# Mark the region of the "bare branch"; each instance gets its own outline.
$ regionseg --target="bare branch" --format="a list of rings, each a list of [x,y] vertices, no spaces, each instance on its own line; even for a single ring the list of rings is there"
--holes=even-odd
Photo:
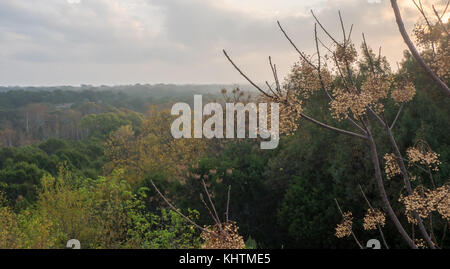
[[[321,59],[320,50],[318,44],[317,28],[317,24],[315,22],[314,27],[314,32],[316,48],[317,58],[318,56],[318,62],[317,69],[319,78],[321,81],[321,82],[323,81],[321,75]],[[345,31],[344,34],[345,36]]]
[[[316,48],[316,52],[318,57],[318,62],[317,69],[319,80],[321,84],[322,89],[323,89],[330,100],[333,100],[332,96],[330,94],[326,88],[326,87],[321,74],[321,56],[319,46],[319,40],[317,34],[317,25],[315,22],[314,28],[314,32]],[[352,119],[348,118],[348,119],[356,128],[360,130],[365,134],[366,134],[365,130],[355,122]]]
[[[395,154],[399,161],[398,162],[407,192],[411,195],[412,193],[412,189],[407,169],[403,161],[403,158],[401,153],[390,128],[386,125],[384,125],[388,137],[394,150],[394,154]],[[431,249],[435,249],[436,247],[423,224],[423,221],[419,214],[415,211],[413,211],[413,215],[418,222],[418,226],[420,231],[428,245]]]
[[[395,117],[390,127],[388,127],[392,130],[396,123],[399,117],[399,116],[401,113],[404,106],[404,103],[402,103],[399,108]]]
[[[433,28],[430,22],[429,21],[427,16],[423,8],[421,0],[419,0],[419,5],[414,1],[416,0],[412,0],[412,1],[421,14],[425,21],[428,27],[430,32],[434,31],[433,30]],[[434,41],[431,41],[432,51],[434,56],[436,52],[435,48]]]
[[[352,119],[349,117],[348,116],[347,120],[364,134],[367,134],[366,130],[357,123]],[[349,92],[350,90],[347,84],[345,79],[342,74],[341,70],[338,64],[337,63],[337,68],[340,75],[343,80],[344,85]],[[324,88],[325,92],[331,101],[335,99],[329,94],[328,90],[325,89],[327,88]],[[334,57],[335,61],[337,61],[335,55],[334,53]]]
[[[450,3],[450,0],[448,0],[446,6],[443,11],[441,17],[440,15],[440,19],[442,19],[444,15],[445,15]]]
[[[436,10],[434,5],[432,5],[432,8],[434,13],[437,18],[439,23],[445,32],[446,32],[446,33],[448,37],[449,33],[447,29],[447,28],[442,21],[442,19],[440,15],[438,14],[437,10]]]
[[[406,31],[403,21],[401,17],[400,11],[396,0],[391,0],[391,5],[394,11],[395,16],[398,27],[401,34],[412,55],[428,75],[446,95],[448,97],[450,97],[450,90],[448,86],[434,73],[424,61],[415,47]]]
[[[271,91],[274,96],[278,97],[278,95],[274,92],[272,88],[268,82],[269,81],[265,81],[266,84],[270,91],[270,93]]]
[[[215,215],[218,223],[219,229],[221,229],[221,225],[219,224],[221,224],[220,219],[218,215],[215,207],[213,202],[212,201],[211,195],[210,195],[205,182],[203,178],[202,179],[201,178],[202,184],[204,188],[204,190],[207,195],[212,208]]]
[[[343,40],[346,41],[347,40],[346,35],[345,29],[343,21],[340,10],[338,12],[339,16],[339,20],[340,20],[341,27],[343,34]],[[343,42],[345,43],[347,42]]]
[[[351,232],[352,236],[357,244],[360,248],[360,249],[364,249],[364,248],[359,241],[353,231],[353,229],[351,229]],[[338,199],[334,199],[335,202],[343,218],[344,218],[344,214],[337,200]]]
[[[375,171],[375,176],[381,198],[384,204],[386,211],[396,227],[398,231],[411,248],[416,249],[418,248],[414,242],[411,238],[407,233],[402,225],[392,207],[388,197],[384,186],[382,174],[378,157],[377,148],[376,144],[369,128],[367,128],[368,132],[370,152],[371,158],[374,165]],[[366,123],[369,124],[369,122]]]
[[[314,18],[318,24],[329,38],[337,45],[340,45],[340,43],[335,40],[332,36],[323,26],[315,15],[312,9],[311,12],[311,13]]]
[[[276,66],[277,65],[273,65],[272,62],[270,55],[269,58],[269,62],[274,78],[276,85],[276,89],[279,94],[281,91],[281,87],[279,82]]]
[[[318,42],[325,48],[326,48],[328,52],[333,53],[333,51],[327,46],[318,38]]]
[[[227,201],[226,214],[226,221],[228,224],[229,218],[229,207],[230,199],[231,185],[229,185],[227,197]]]
[[[208,232],[208,231],[199,225],[197,224],[188,217],[183,214],[168,201],[168,200],[160,191],[156,186],[153,181],[154,180],[150,180],[151,183],[157,192],[171,209],[175,211],[175,212],[186,220],[193,225],[199,229],[204,232]]]
[[[301,113],[301,116],[307,120],[318,125],[322,127],[339,133],[348,135],[356,137],[363,139],[367,139],[367,136],[366,136],[352,132],[333,127],[314,119],[308,116],[303,113]]]
[[[241,71],[231,59],[228,55],[226,51],[224,49],[223,52],[226,57],[233,66],[247,81],[259,91],[269,98],[273,98],[272,96],[267,93],[263,90],[249,78]]]
[[[373,74],[375,74],[375,70],[373,61],[368,48],[365,37],[364,33],[362,33],[363,41],[363,43],[364,49],[369,60],[370,67]]]
[[[200,192],[200,198],[204,206],[208,211],[211,217],[218,226],[220,226],[220,220],[217,220],[215,216],[213,214],[211,210],[205,201],[202,194]]]
[[[382,231],[381,227],[377,222],[377,226],[378,230],[379,231],[383,241],[384,246],[385,244],[386,249],[390,249],[389,248],[385,239],[384,233]],[[374,209],[371,204],[367,197],[366,196],[360,184],[358,184],[359,187],[363,196],[367,203],[370,209],[371,208],[374,212]]]
[[[296,46],[295,44],[287,34],[281,25],[279,21],[277,21],[277,23],[280,29],[284,35],[288,40],[294,48],[299,54],[301,58],[307,62],[308,64],[315,68],[315,65],[307,58],[305,54],[300,51]]]
[[[350,30],[346,41],[349,42],[350,40],[353,28],[353,23],[350,28]]]
[[[363,135],[344,130],[337,128],[333,127],[318,121],[302,113],[301,112],[301,116],[310,121],[320,126],[340,133],[349,135],[364,139],[368,138],[367,137]],[[224,53],[227,58],[243,77],[245,78],[255,87],[262,93],[270,98],[274,98],[272,96],[268,94],[264,91],[245,75],[234,63],[228,55],[224,49],[223,51]],[[364,130],[361,128],[360,126],[361,130]]]
[[[378,62],[381,63],[381,52],[382,48],[380,45],[378,53]]]

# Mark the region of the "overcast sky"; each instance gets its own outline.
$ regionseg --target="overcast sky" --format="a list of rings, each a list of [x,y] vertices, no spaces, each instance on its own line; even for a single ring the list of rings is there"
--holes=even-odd
[[[222,53],[224,47],[240,66],[257,81],[270,79],[267,58],[270,54],[284,77],[298,56],[277,28],[276,19],[280,20],[302,51],[313,52],[313,20],[308,10],[313,9],[329,30],[339,36],[337,11],[341,10],[346,25],[354,24],[353,39],[359,46],[362,32],[366,34],[367,42],[378,51],[379,45],[392,64],[400,60],[405,46],[399,35],[388,0],[0,0],[0,85],[74,85],[85,84],[102,85],[148,83],[240,83],[244,81],[226,60]],[[408,0],[402,0],[402,12],[407,27],[410,31],[419,17]]]

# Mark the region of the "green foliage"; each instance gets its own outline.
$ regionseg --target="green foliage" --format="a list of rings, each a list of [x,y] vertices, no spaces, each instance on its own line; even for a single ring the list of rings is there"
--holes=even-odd
[[[95,137],[104,140],[114,131],[118,129],[122,126],[131,125],[134,129],[138,131],[140,127],[142,121],[142,117],[138,113],[121,109],[123,110],[116,110],[113,112],[104,113],[100,114],[90,114],[83,117],[81,121],[81,127],[87,129],[90,137]]]
[[[191,225],[187,225],[186,221],[174,211],[162,209],[159,215],[151,213],[133,212],[132,215],[134,225],[133,229],[128,230],[131,237],[129,245],[131,247],[136,247],[151,249],[183,249],[200,248],[200,238],[197,229]],[[189,218],[193,220],[199,219],[198,218],[199,213],[194,210],[189,210]]]
[[[4,188],[8,198],[11,202],[17,199],[24,199],[30,202],[34,201],[36,197],[36,187],[39,185],[41,177],[46,174],[57,175],[59,167],[64,164],[72,169],[76,175],[80,177],[95,178],[99,175],[104,163],[103,158],[103,146],[94,140],[87,140],[79,142],[67,141],[56,139],[50,139],[39,144],[17,148],[0,148],[0,181],[6,184]]]
[[[35,207],[22,210],[16,213],[11,209],[3,196],[0,197],[0,248],[64,248],[67,241],[74,238],[79,240],[84,248],[198,248],[200,244],[200,238],[197,231],[175,212],[162,209],[159,214],[150,213],[145,207],[146,189],[140,189],[137,193],[133,193],[129,185],[122,178],[123,171],[115,171],[111,177],[94,180],[88,179],[76,179],[67,169],[62,169],[57,177],[46,175],[42,179],[37,202]],[[198,212],[189,210],[189,216],[193,219],[198,219]]]
[[[245,243],[246,249],[257,249],[257,242],[250,236]]]

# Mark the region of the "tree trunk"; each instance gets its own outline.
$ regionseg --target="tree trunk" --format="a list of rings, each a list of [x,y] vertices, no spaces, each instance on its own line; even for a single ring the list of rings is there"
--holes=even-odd
[[[381,198],[385,206],[387,212],[397,229],[401,235],[411,248],[416,249],[418,248],[410,237],[407,233],[398,219],[394,211],[391,206],[390,202],[387,196],[384,186],[378,155],[376,145],[371,133],[368,127],[367,129],[369,140],[370,154],[375,170],[375,175]]]

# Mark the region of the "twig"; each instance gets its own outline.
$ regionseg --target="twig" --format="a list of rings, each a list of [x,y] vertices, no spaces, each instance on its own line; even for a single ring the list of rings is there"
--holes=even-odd
[[[259,91],[265,95],[270,98],[272,98],[272,96],[268,94],[257,85],[241,71],[231,59],[228,55],[226,51],[224,49],[223,52],[226,57],[229,61],[240,74],[253,86]]]
[[[411,196],[412,192],[412,189],[407,169],[403,161],[402,162],[403,158],[396,141],[389,126],[385,125],[384,127],[385,129],[390,142],[394,150],[394,153],[400,161],[398,161],[401,173],[403,177],[404,183],[407,191]],[[418,226],[420,231],[428,245],[431,249],[435,249],[436,248],[429,235],[424,225],[423,226],[423,221],[419,214],[415,211],[413,211],[413,215],[418,222]]]
[[[410,237],[399,220],[391,205],[384,186],[382,174],[378,157],[377,148],[376,144],[372,135],[370,128],[367,128],[369,140],[370,153],[373,164],[374,164],[376,181],[379,189],[379,193],[384,204],[387,212],[396,227],[398,231],[411,248],[415,249],[419,248]],[[367,124],[370,124],[366,117]]]
[[[278,95],[274,92],[272,88],[268,82],[269,81],[265,81],[266,84],[270,91],[270,93],[271,91],[274,96],[278,97]]]
[[[311,11],[310,11],[312,15],[318,24],[329,38],[337,45],[340,45],[340,43],[335,40],[323,26],[315,15],[312,9]]]
[[[360,248],[360,249],[364,249],[364,248],[359,241],[353,231],[353,229],[351,229],[351,233],[355,241]],[[343,218],[344,218],[344,214],[337,200],[338,199],[334,199],[335,202]]]
[[[211,217],[217,225],[220,225],[220,221],[216,219],[209,207],[205,201],[202,194],[200,192],[200,198],[204,206],[208,211]]]
[[[395,117],[390,127],[388,127],[392,130],[396,123],[399,117],[399,116],[401,113],[404,106],[404,103],[402,103],[399,108]]]
[[[363,45],[367,56],[369,60],[370,67],[373,74],[375,74],[375,70],[373,61],[368,48],[365,37],[364,33],[362,33],[363,41]]]
[[[274,78],[276,85],[276,89],[278,93],[281,93],[281,87],[278,79],[277,68],[276,70],[276,65],[273,65],[272,62],[270,55],[269,58],[269,62]]]
[[[301,116],[309,121],[314,123],[320,126],[336,132],[348,135],[357,137],[363,139],[367,139],[367,136],[366,136],[352,132],[334,127],[328,125],[312,118],[303,113],[301,113]]]
[[[441,16],[439,17],[442,19],[444,15],[445,15],[450,3],[450,0],[448,0],[446,6],[443,11]]]
[[[385,239],[384,233],[382,231],[381,227],[378,222],[377,225],[378,231],[379,231],[382,238],[383,244],[385,245],[386,249],[390,249],[389,248]],[[370,208],[374,211],[374,208],[372,206],[370,202],[366,196],[360,184],[358,184],[359,187],[363,196],[367,203]]]
[[[296,46],[295,44],[287,34],[281,25],[279,21],[277,21],[277,23],[280,29],[284,35],[288,40],[294,48],[299,54],[302,59],[310,65],[315,68],[315,65],[307,58],[305,54],[300,51]]]
[[[419,5],[414,1],[416,0],[412,0],[412,1],[421,14],[425,21],[429,29],[430,33],[433,32],[433,28],[431,24],[428,19],[427,15],[426,15],[422,5],[421,0],[419,0]],[[432,49],[434,57],[435,55],[435,48],[434,41],[431,41]]]
[[[446,32],[446,33],[448,37],[449,33],[447,29],[447,28],[442,21],[442,19],[440,15],[438,13],[433,4],[432,7],[432,8],[436,17],[437,17],[439,23],[445,32]]]
[[[350,28],[350,30],[348,35],[347,42],[351,41],[350,40],[353,29],[353,23]]]
[[[214,213],[215,213],[216,218],[219,225],[218,225],[220,230],[222,229],[221,226],[221,224],[220,219],[218,215],[215,207],[213,201],[212,203],[211,195],[210,195],[205,182],[202,177],[202,179],[201,180],[205,191],[207,195],[212,208]]]
[[[153,181],[154,180],[150,180],[151,183],[157,192],[168,205],[173,210],[179,215],[196,227],[202,231],[205,232],[209,232],[204,228],[199,225],[193,221],[188,217],[183,214],[168,201],[168,200],[160,191],[156,186]]]
[[[343,21],[340,10],[338,11],[340,23],[341,24],[341,28],[343,33],[343,37],[344,41],[345,41],[347,40],[346,36],[345,29]],[[343,42],[345,43],[347,42]]]
[[[314,123],[331,130],[344,134],[355,136],[359,138],[366,139],[367,137],[363,135],[344,130],[330,126],[326,124],[316,120],[302,113],[300,115],[306,119]],[[232,64],[239,73],[256,88],[265,95],[269,97],[269,98],[273,98],[273,97],[265,92],[258,86],[240,70],[234,63],[228,55],[224,49],[223,51],[224,53],[227,58]]]
[[[326,87],[321,74],[321,56],[319,46],[319,40],[317,34],[317,24],[315,24],[314,27],[314,32],[316,48],[316,52],[318,57],[318,64],[316,68],[318,73],[319,80],[321,84],[322,89],[323,89],[330,100],[333,100],[332,96],[331,96],[326,88]],[[364,129],[351,119],[349,118],[347,118],[353,125],[365,134],[366,134],[366,131]],[[344,83],[345,85],[345,80]]]

